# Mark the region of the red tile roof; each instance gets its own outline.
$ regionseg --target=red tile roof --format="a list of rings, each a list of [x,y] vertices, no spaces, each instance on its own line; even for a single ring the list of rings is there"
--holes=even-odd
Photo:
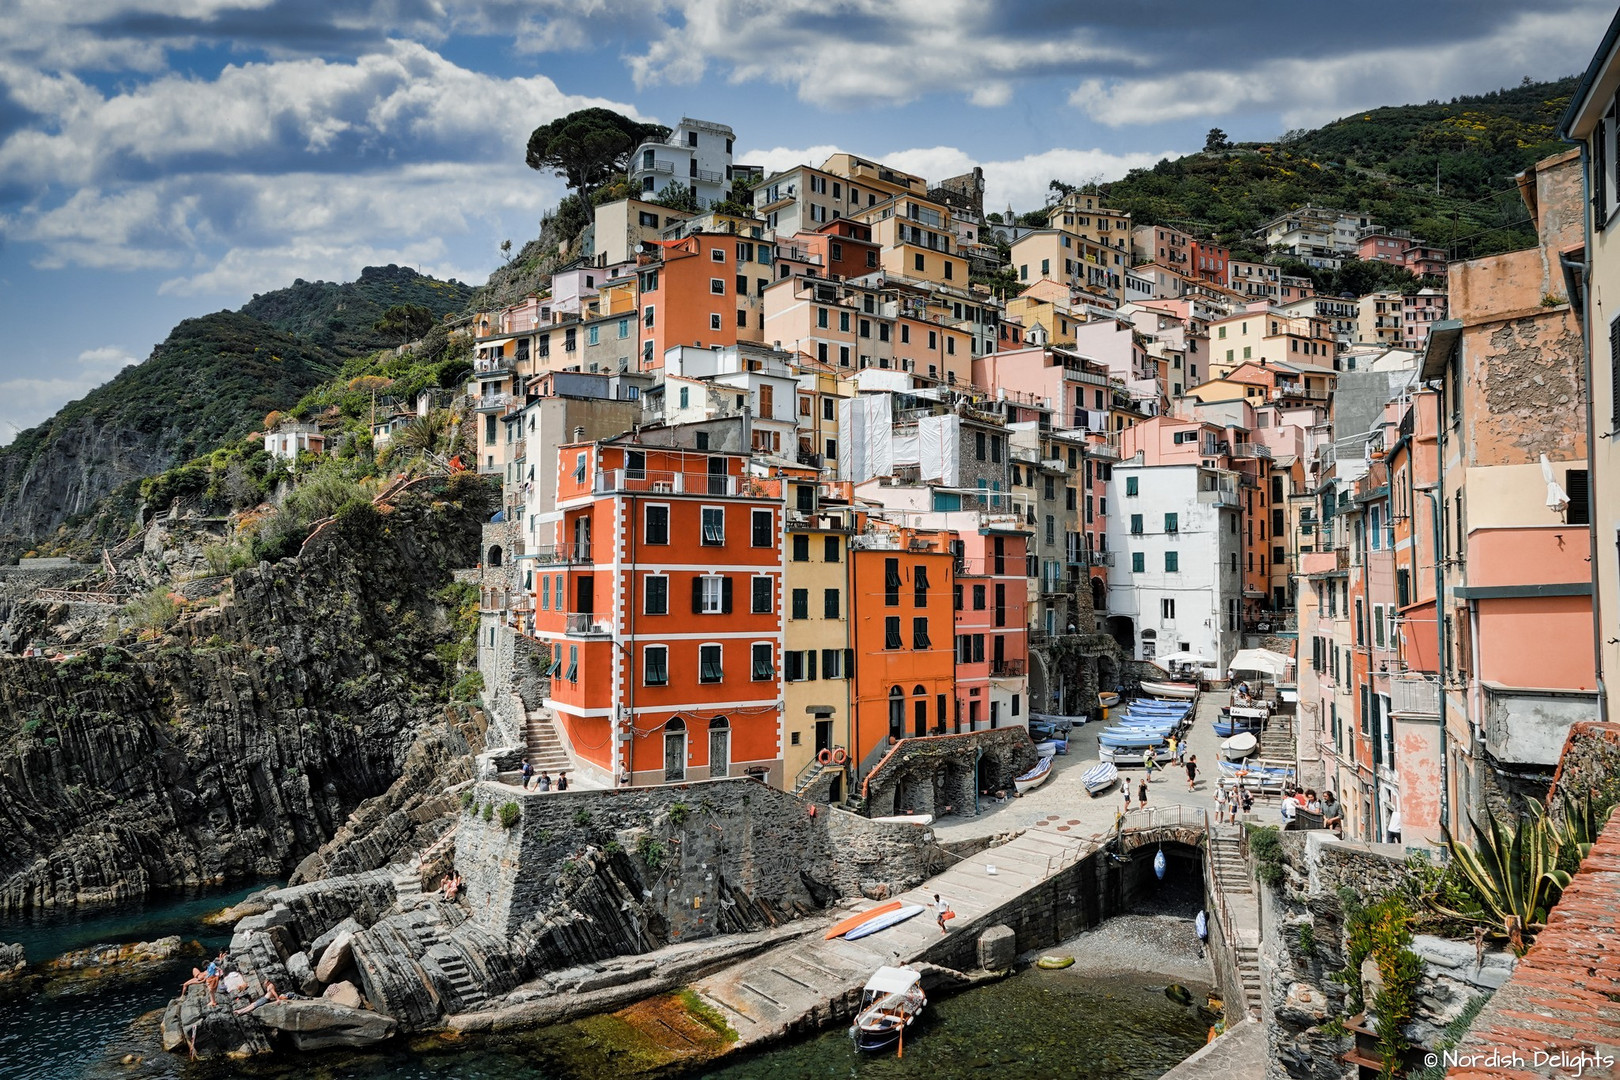
[[[1457,1078],[1604,1077],[1620,1075],[1620,815],[1617,811],[1610,820],[1570,886],[1549,915],[1548,923],[1506,984],[1494,996],[1456,1050],[1458,1059],[1445,1075]],[[1592,1061],[1593,1054],[1609,1059]]]

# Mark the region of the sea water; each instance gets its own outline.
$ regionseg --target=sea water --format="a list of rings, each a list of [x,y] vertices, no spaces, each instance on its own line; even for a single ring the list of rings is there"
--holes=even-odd
[[[852,1078],[926,1077],[931,1080],[1004,1075],[1152,1080],[1202,1046],[1212,1017],[1199,1007],[1178,1005],[1164,994],[1165,977],[1085,971],[1078,967],[1062,971],[1026,970],[1006,979],[933,1002],[907,1036],[904,1052],[859,1053],[841,1027],[764,1052],[688,1073],[723,1080],[824,1080]],[[298,1080],[620,1080],[634,1074],[620,1048],[602,1043],[589,1023],[564,1024],[500,1038],[398,1040],[380,1052],[289,1055],[249,1062],[214,1061],[193,1064],[157,1051],[155,1016],[174,994],[193,964],[189,958],[162,975],[65,996],[37,996],[0,1005],[0,1076],[22,1080],[211,1080],[228,1077]],[[229,928],[202,923],[202,917],[240,899],[249,889],[124,905],[118,912],[64,913],[0,923],[0,941],[23,941],[33,962],[91,945],[148,940],[170,934],[199,939],[211,951],[229,939]],[[1203,1002],[1209,987],[1188,981],[1195,1002]]]

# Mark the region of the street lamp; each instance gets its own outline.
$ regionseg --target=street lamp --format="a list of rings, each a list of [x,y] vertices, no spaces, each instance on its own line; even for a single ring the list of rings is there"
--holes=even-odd
[[[1436,632],[1437,708],[1441,739],[1440,774],[1441,793],[1440,822],[1443,830],[1449,826],[1449,796],[1447,723],[1444,684],[1444,625],[1441,611],[1443,584],[1441,557],[1439,486],[1436,481],[1424,484],[1414,484],[1411,490],[1427,495],[1431,508],[1431,545],[1434,570],[1434,608]]]

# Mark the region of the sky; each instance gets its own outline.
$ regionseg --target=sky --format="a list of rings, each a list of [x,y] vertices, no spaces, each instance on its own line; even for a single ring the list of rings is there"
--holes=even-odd
[[[1371,0],[1347,7],[1260,0],[1214,8],[1191,0],[1132,0],[1108,5],[1067,0],[412,0],[0,0],[0,445],[151,351],[181,319],[239,305],[295,280],[351,280],[365,265],[396,263],[477,284],[499,263],[502,240],[522,246],[563,192],[561,180],[523,165],[529,131],[572,110],[599,105],[672,126],[685,115],[733,126],[738,162],[781,168],[846,150],[936,179],[983,166],[989,207],[1038,208],[1051,180],[1105,180],[1201,146],[1211,126],[1238,140],[1262,140],[1375,106],[1446,98],[1584,70],[1613,12],[1612,0],[1440,0],[1424,5]]]

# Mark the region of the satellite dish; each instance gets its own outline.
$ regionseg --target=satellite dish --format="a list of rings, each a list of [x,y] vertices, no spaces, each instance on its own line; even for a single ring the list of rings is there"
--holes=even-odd
[[[1562,513],[1570,503],[1569,497],[1555,480],[1553,468],[1549,460],[1545,454],[1540,454],[1540,461],[1543,477],[1547,485],[1546,506],[1555,513]]]

